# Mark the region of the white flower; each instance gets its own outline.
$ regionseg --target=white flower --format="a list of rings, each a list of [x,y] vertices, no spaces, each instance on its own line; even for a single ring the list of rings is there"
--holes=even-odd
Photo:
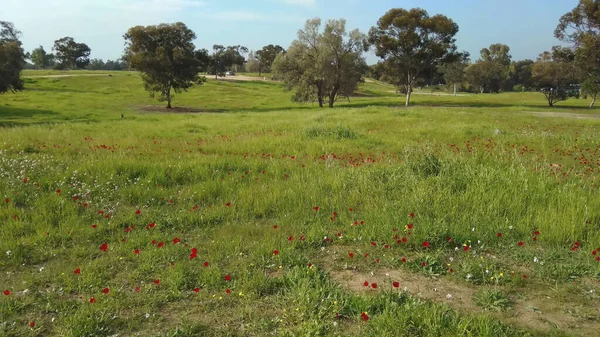
[[[150,318],[150,314],[148,313],[146,313],[145,316],[146,319]]]
[[[45,267],[42,266],[39,270],[41,272],[43,272],[45,268]]]
[[[539,261],[540,260],[536,257],[533,258],[534,263],[538,263]]]
[[[10,256],[12,252],[9,250],[6,252],[7,257],[8,256]]]
[[[446,298],[448,299],[446,300],[452,300],[453,296],[451,294],[447,294]]]
[[[473,227],[472,230],[472,232],[475,232],[475,227]]]
[[[472,274],[467,274],[466,277],[466,279],[471,279],[472,278]]]
[[[509,229],[512,230],[513,228],[512,224],[510,227],[509,225]]]
[[[451,256],[449,259],[450,262],[453,262],[454,260],[453,256],[452,258]]]

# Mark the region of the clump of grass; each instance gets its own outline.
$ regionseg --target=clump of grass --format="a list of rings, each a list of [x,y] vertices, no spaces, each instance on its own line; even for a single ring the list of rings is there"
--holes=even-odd
[[[338,125],[335,127],[314,127],[310,128],[305,132],[305,136],[309,138],[322,138],[339,139],[337,140],[346,139],[357,139],[359,136],[359,134],[349,128],[342,125]]]
[[[505,311],[512,307],[512,301],[504,294],[500,290],[496,289],[483,289],[475,294],[475,300],[476,304],[489,311]]]

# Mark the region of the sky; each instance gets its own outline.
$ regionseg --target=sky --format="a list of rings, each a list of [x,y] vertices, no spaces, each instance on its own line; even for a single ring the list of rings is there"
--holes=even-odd
[[[444,14],[459,24],[459,32],[456,37],[458,49],[470,52],[473,61],[479,57],[479,51],[493,43],[504,43],[510,47],[513,60],[534,59],[542,52],[560,43],[552,35],[560,17],[575,7],[579,0],[0,0],[0,20],[13,22],[23,34],[22,40],[27,52],[41,45],[50,52],[54,41],[65,36],[71,36],[78,42],[86,43],[92,49],[91,58],[114,59],[121,57],[124,46],[123,34],[131,27],[138,25],[151,25],[160,23],[183,22],[197,34],[196,47],[210,49],[214,44],[229,45],[245,45],[251,50],[257,50],[268,44],[278,44],[287,48],[296,37],[297,32],[308,18],[320,17],[322,20],[346,18],[348,30],[357,28],[365,33],[391,8],[424,8],[431,15]],[[366,57],[369,64],[377,63],[377,57],[370,52]]]

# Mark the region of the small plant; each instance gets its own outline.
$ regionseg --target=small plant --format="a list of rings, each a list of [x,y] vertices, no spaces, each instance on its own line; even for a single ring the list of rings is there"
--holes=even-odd
[[[512,301],[500,291],[496,289],[485,289],[478,292],[475,296],[475,300],[476,304],[480,306],[486,310],[493,311],[504,311],[508,309],[512,306]]]

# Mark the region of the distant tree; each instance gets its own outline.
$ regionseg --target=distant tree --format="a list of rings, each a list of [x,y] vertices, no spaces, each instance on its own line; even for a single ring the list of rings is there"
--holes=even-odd
[[[39,46],[39,47],[33,50],[31,54],[30,58],[34,65],[39,69],[44,69],[49,68],[53,66],[55,61],[55,57],[53,53],[48,53],[44,50],[43,46]]]
[[[141,72],[145,87],[153,98],[157,93],[160,101],[167,101],[167,108],[172,108],[171,103],[173,97],[171,90],[179,93],[188,89],[195,84],[201,84],[206,80],[198,75],[202,70],[202,62],[197,58],[198,54],[192,41],[196,38],[196,34],[183,23],[179,22],[172,24],[163,24],[151,26],[138,26],[130,28],[124,36],[126,42],[125,57],[131,67]]]
[[[92,50],[84,43],[78,43],[71,37],[65,37],[55,41],[53,49],[55,52],[55,56],[57,63],[57,69],[84,69],[90,62],[89,56]]]
[[[257,51],[255,56],[259,63],[259,77],[263,72],[271,72],[271,67],[277,55],[281,53],[285,53],[285,49],[279,45],[275,45],[269,44],[271,45],[265,46],[262,49]]]
[[[555,103],[566,100],[571,97],[579,97],[579,89],[571,87],[572,84],[578,83],[578,70],[574,61],[575,57],[571,49],[563,47],[553,47],[551,52],[547,51],[539,55],[538,59],[532,67],[533,81],[536,86],[545,96],[551,108]]]
[[[481,93],[487,92],[488,93],[495,93],[499,91],[506,78],[506,69],[501,64],[491,61],[480,61],[470,65],[466,70],[466,77],[467,81],[470,85]]]
[[[484,48],[480,50],[481,57],[481,61],[488,61],[497,63],[505,67],[509,67],[511,63],[510,47],[504,44],[493,44],[488,48]]]
[[[213,45],[213,53],[210,58],[210,72],[214,74],[216,80],[220,75],[221,77],[225,76],[226,71],[230,70],[234,67],[240,66],[241,67],[245,64],[245,59],[244,54],[248,53],[248,48],[239,45],[226,47],[222,45]]]
[[[520,86],[522,91],[525,91],[525,89],[532,86],[531,77],[532,79],[532,66],[535,61],[527,59],[525,60],[517,61],[513,61],[511,65],[512,70],[511,72],[510,83],[513,87]]]
[[[368,43],[365,35],[356,30],[347,33],[345,26],[346,20],[329,20],[321,32],[321,20],[316,18],[307,21],[304,30],[300,30],[296,39],[285,54],[281,53],[277,56],[272,66],[274,74],[283,81],[287,89],[296,91],[291,100],[298,102],[306,102],[317,101],[321,108],[327,99],[330,109],[340,97],[348,97],[353,94],[357,87],[363,80],[362,74],[366,72],[367,66],[362,54],[367,49]]]
[[[94,58],[96,59],[92,59],[86,68],[89,70],[105,70],[106,65],[104,61],[101,59]]]
[[[245,64],[245,70],[246,72],[255,73],[259,73],[260,76],[260,73],[261,69],[259,60],[256,58],[256,54],[255,53],[251,51],[249,54]]]
[[[412,89],[422,75],[442,64],[456,59],[456,48],[454,36],[458,33],[458,25],[446,16],[438,15],[430,17],[425,10],[418,8],[408,10],[397,8],[389,11],[379,19],[377,26],[372,28],[369,35],[371,43],[375,45],[376,55],[388,63],[387,69],[394,72],[394,77],[398,79],[398,84],[406,87],[406,106],[409,106]]]
[[[572,43],[575,48],[575,60],[578,67],[580,68],[582,76],[582,92],[593,97],[589,108],[593,107],[600,88],[600,1],[596,0],[580,0],[577,6],[570,12],[562,16],[555,31],[555,36],[563,41]]]
[[[461,83],[465,80],[466,76],[466,70],[469,64],[470,60],[470,54],[467,52],[462,52],[457,60],[453,62],[447,63],[440,66],[439,70],[443,75],[444,80],[449,84],[453,84],[454,97],[457,93],[457,83]]]
[[[14,92],[23,89],[23,83],[20,77],[22,71],[26,63],[25,60],[25,54],[20,40],[21,32],[17,30],[11,22],[0,21],[0,94],[9,91]]]

